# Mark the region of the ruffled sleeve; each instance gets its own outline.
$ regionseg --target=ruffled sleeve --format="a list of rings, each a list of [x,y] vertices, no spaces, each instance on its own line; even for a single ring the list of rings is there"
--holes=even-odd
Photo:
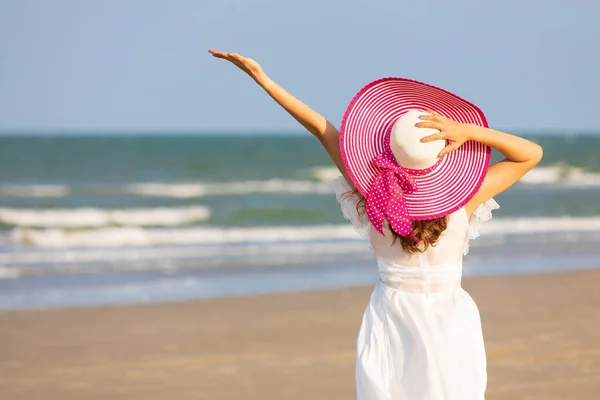
[[[474,239],[480,236],[480,230],[482,223],[492,219],[492,211],[500,208],[497,202],[492,198],[479,205],[476,209],[475,209],[471,218],[467,232],[467,239],[466,237],[463,253],[465,256],[468,253],[470,240]]]
[[[354,229],[360,236],[367,237],[369,234],[369,222],[367,217],[363,213],[361,216],[357,210],[357,204],[361,198],[359,195],[352,193],[352,188],[342,175],[334,179],[332,183],[332,187],[335,193],[337,201],[339,202],[344,218],[350,221]]]

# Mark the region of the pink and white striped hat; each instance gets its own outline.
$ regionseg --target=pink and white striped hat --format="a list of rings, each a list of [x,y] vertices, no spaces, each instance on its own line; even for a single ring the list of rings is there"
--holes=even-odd
[[[488,126],[483,112],[473,104],[445,90],[417,81],[401,78],[384,78],[366,85],[352,100],[343,117],[340,132],[340,149],[344,164],[351,180],[360,193],[367,199],[366,210],[370,221],[379,232],[383,234],[383,223],[386,218],[395,232],[403,236],[411,234],[413,220],[425,220],[443,217],[459,209],[469,201],[481,186],[490,162],[491,148],[476,141],[467,141],[458,149],[438,159],[437,154],[446,145],[444,140],[422,143],[419,139],[438,131],[433,129],[415,127],[419,115],[430,109],[459,122]]]

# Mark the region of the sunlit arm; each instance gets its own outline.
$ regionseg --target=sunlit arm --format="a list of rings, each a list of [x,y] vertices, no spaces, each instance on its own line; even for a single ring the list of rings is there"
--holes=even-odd
[[[535,143],[526,139],[510,134],[487,128],[473,125],[469,126],[468,137],[473,140],[483,143],[495,149],[504,155],[505,159],[494,164],[490,167],[486,176],[479,190],[476,194],[466,206],[467,214],[470,215],[478,205],[490,198],[504,191],[514,184],[529,171],[535,167],[542,159],[543,153],[542,147]]]
[[[470,139],[483,143],[497,150],[505,156],[507,160],[518,163],[524,163],[533,164],[531,168],[541,160],[543,153],[541,146],[524,138],[492,129],[474,125],[470,125],[468,135]]]
[[[354,187],[346,172],[339,149],[339,131],[331,122],[285,90],[284,88],[265,76],[263,81],[259,80],[257,82],[264,90],[296,120],[319,140],[351,187]]]
[[[215,57],[227,60],[246,73],[260,86],[283,108],[306,129],[316,137],[317,137],[351,187],[353,186],[344,167],[339,148],[339,133],[335,126],[322,116],[304,103],[296,98],[279,85],[269,78],[258,63],[254,60],[240,55],[236,53],[220,51],[212,49],[208,51]]]
[[[325,117],[316,112],[306,104],[299,100],[288,92],[282,87],[265,75],[256,82],[280,105],[295,119],[312,134],[318,137],[324,135],[326,131],[328,122]]]

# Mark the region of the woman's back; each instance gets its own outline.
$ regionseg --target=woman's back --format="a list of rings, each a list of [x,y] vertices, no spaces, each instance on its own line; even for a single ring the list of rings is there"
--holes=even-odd
[[[407,266],[432,266],[454,264],[461,263],[467,237],[469,224],[467,218],[464,208],[461,208],[448,216],[447,228],[441,234],[437,242],[434,246],[429,246],[423,253],[417,252],[410,254],[403,250],[399,239],[394,244],[394,237],[387,226],[384,229],[385,235],[381,235],[372,227],[370,227],[370,240],[378,260],[398,265]]]
[[[430,246],[423,252],[408,253],[403,250],[399,239],[394,242],[394,237],[388,226],[384,226],[384,235],[380,234],[369,222],[363,212],[357,209],[357,205],[360,199],[358,195],[351,193],[352,189],[343,177],[339,176],[333,182],[333,188],[345,218],[350,221],[357,232],[362,236],[368,236],[378,261],[404,266],[435,266],[461,263],[463,256],[468,253],[470,239],[478,237],[481,223],[492,218],[491,211],[499,208],[498,204],[491,198],[478,207],[469,221],[464,206],[447,216],[448,220],[447,227],[441,234],[436,244]]]
[[[462,262],[463,250],[468,228],[468,220],[462,208],[448,216],[447,228],[443,231],[435,245],[429,247],[422,252],[408,253],[403,250],[399,240],[394,243],[392,234],[387,229],[385,236],[380,235],[375,229],[371,227],[371,242],[377,258],[377,263],[381,281],[385,286],[414,293],[444,293],[460,287],[462,275]]]
[[[478,236],[480,223],[491,218],[491,211],[500,207],[492,198],[477,208],[469,222],[464,206],[447,216],[447,225],[435,244],[422,251],[410,253],[403,250],[400,240],[394,241],[394,236],[387,225],[384,228],[384,235],[380,234],[357,207],[360,197],[351,193],[351,188],[344,178],[340,176],[333,183],[333,188],[340,203],[344,216],[351,221],[358,233],[369,238],[376,257],[381,283],[388,287],[415,293],[441,293],[460,288],[462,275],[462,256],[468,252],[469,240]]]

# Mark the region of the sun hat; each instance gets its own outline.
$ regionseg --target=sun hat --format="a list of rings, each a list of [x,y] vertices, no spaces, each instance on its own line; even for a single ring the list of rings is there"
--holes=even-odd
[[[439,130],[415,127],[416,123],[422,121],[418,117],[430,109],[459,122],[488,127],[487,121],[482,111],[475,105],[445,90],[420,82],[403,78],[383,78],[368,84],[353,98],[344,115],[340,130],[340,150],[344,164],[350,178],[357,189],[366,199],[366,212],[369,220],[379,233],[383,234],[383,222],[387,218],[394,231],[403,236],[408,236],[412,231],[412,221],[434,219],[448,215],[464,206],[474,195],[481,185],[489,167],[491,151],[490,147],[481,143],[469,140],[459,148],[438,159],[437,155],[446,144],[443,139],[424,143],[419,140]]]

